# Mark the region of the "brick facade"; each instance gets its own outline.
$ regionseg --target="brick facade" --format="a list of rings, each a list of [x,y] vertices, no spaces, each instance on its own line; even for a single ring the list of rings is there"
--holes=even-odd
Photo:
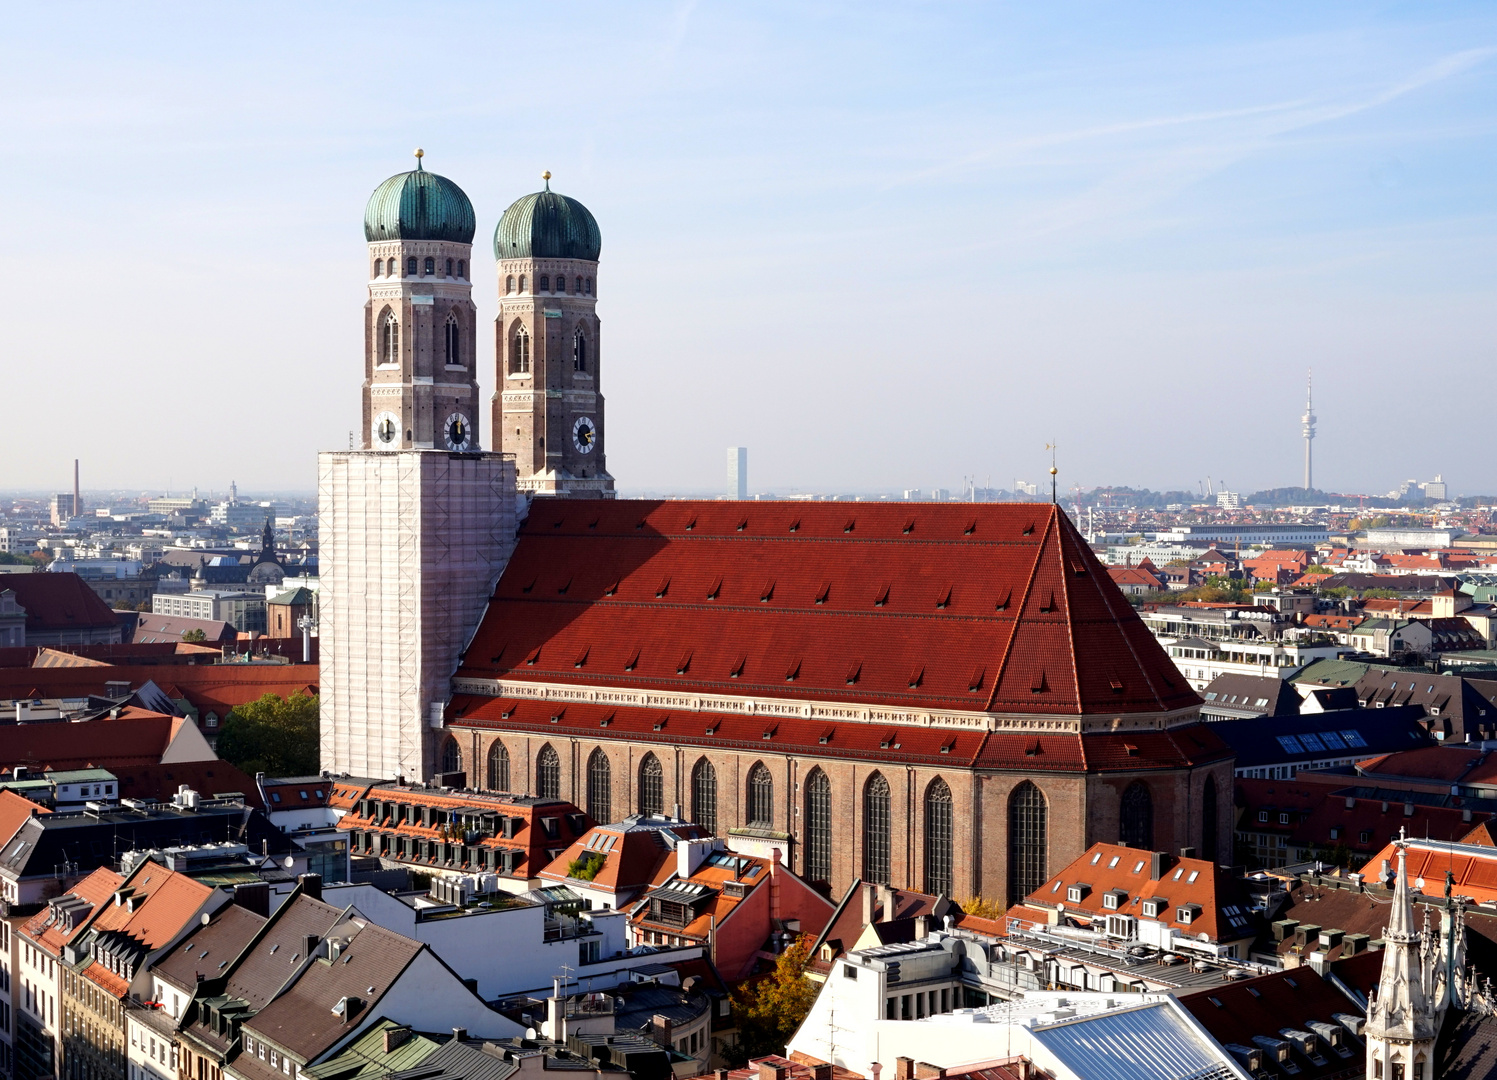
[[[499,741],[510,755],[510,787],[519,792],[535,791],[537,754],[548,744],[556,750],[562,765],[560,798],[587,806],[587,763],[596,748],[610,761],[612,816],[617,820],[639,809],[639,769],[647,754],[653,753],[662,765],[665,813],[692,816],[692,771],[703,757],[716,769],[718,833],[747,828],[747,776],[761,761],[774,779],[774,818],[768,831],[789,835],[789,864],[798,873],[804,873],[804,781],[814,768],[823,769],[830,783],[833,828],[831,890],[840,897],[864,869],[863,788],[879,772],[890,783],[890,885],[913,890],[925,889],[925,794],[932,781],[941,777],[953,794],[952,893],[961,898],[977,895],[1001,899],[1007,896],[1009,860],[1008,814],[1010,794],[1027,779],[1038,786],[1046,799],[1049,873],[1075,859],[1094,842],[1117,842],[1120,793],[1138,778],[1148,784],[1153,802],[1156,849],[1202,848],[1201,790],[1209,776],[1217,785],[1218,860],[1231,853],[1231,760],[1210,761],[1178,769],[1141,769],[1131,772],[1046,773],[974,769],[955,762],[948,768],[889,762],[857,762],[810,755],[701,749],[660,741],[582,739],[561,731],[552,736],[461,728],[453,727],[472,785],[484,786],[489,749]]]

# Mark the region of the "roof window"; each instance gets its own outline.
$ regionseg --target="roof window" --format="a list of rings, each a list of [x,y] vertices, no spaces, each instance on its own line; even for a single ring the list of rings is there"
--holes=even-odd
[[[740,654],[729,671],[729,678],[738,678],[742,675],[746,661],[746,656]]]
[[[1001,611],[1007,610],[1010,604],[1011,596],[1011,590],[1005,592],[997,601],[994,610]]]
[[[924,668],[921,666],[915,668],[910,674],[908,682],[908,686],[913,689],[919,687],[923,680]]]
[[[822,604],[826,603],[829,596],[830,586],[830,582],[823,582],[813,601],[817,604]]]

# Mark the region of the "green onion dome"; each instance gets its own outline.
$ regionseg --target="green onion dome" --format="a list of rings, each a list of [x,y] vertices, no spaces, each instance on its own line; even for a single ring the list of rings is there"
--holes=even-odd
[[[601,234],[594,216],[578,200],[550,191],[548,172],[543,175],[546,182],[545,190],[525,196],[513,203],[501,216],[494,235],[495,259],[520,258],[559,258],[598,261],[601,245]]]
[[[434,240],[471,244],[476,226],[474,210],[468,196],[451,180],[422,168],[423,151],[417,149],[418,169],[391,177],[375,189],[366,206],[364,226],[367,241],[400,240]]]

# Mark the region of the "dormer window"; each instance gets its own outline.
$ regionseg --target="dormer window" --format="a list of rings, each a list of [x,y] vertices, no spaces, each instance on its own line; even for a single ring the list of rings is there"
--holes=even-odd
[[[1078,883],[1067,887],[1067,900],[1071,903],[1081,903],[1091,893],[1091,885],[1084,883]]]
[[[1108,910],[1118,910],[1126,904],[1128,894],[1124,891],[1119,889],[1113,889],[1103,894],[1103,907]]]

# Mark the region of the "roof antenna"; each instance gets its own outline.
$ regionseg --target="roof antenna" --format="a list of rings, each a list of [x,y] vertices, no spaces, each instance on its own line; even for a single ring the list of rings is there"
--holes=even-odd
[[[424,171],[423,168],[422,159],[424,156],[424,150],[418,147],[413,153],[417,160],[417,171]]]
[[[1046,449],[1050,451],[1052,456],[1052,464],[1049,470],[1052,484],[1052,504],[1058,504],[1057,493],[1057,476],[1058,470],[1055,463],[1056,459],[1056,451],[1058,444],[1052,443],[1046,443]]]

